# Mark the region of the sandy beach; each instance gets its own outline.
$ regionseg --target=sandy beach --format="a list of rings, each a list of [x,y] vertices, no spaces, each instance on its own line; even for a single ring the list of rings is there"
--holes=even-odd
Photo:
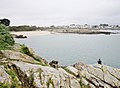
[[[43,35],[47,35],[52,33],[48,31],[23,31],[21,32],[9,32],[12,34],[18,35],[31,36]]]
[[[32,36],[45,35],[53,34],[57,34],[60,33],[58,34],[63,33],[68,33],[81,34],[117,34],[120,32],[115,32],[109,31],[111,32],[107,31],[99,30],[94,30],[82,29],[84,30],[80,29],[81,30],[77,29],[73,29],[75,30],[71,29],[67,30],[67,31],[64,29],[54,29],[52,32],[48,31],[25,31],[15,32],[11,32],[11,34],[19,35],[28,36]]]

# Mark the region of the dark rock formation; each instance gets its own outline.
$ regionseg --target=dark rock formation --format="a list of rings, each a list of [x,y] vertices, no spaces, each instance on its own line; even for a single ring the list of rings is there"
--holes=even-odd
[[[21,35],[15,35],[15,38],[27,38],[27,36]]]
[[[50,62],[49,65],[55,68],[58,68],[58,61],[53,60],[53,61]]]

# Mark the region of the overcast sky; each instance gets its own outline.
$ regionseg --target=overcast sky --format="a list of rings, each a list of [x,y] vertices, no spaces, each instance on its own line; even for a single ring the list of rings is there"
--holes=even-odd
[[[98,24],[102,23],[115,24],[119,24],[120,26],[120,0],[0,0],[0,18],[7,18],[11,20],[11,25],[36,25],[40,26],[51,25],[66,25],[74,23],[77,24]]]

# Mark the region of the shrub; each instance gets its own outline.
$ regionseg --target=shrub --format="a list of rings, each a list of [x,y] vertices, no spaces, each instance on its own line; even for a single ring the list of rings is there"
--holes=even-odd
[[[34,58],[32,53],[30,52],[28,47],[24,45],[22,46],[20,51],[25,54],[26,54]]]
[[[11,34],[7,31],[9,29],[4,25],[0,24],[0,50],[5,49],[6,49],[10,46],[14,45],[15,42]]]

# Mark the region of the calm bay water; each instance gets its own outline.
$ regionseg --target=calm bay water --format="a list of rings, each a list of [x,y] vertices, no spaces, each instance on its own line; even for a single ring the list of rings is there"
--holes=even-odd
[[[73,64],[77,62],[81,62],[89,64],[93,64],[97,63],[97,60],[100,59],[101,59],[104,64],[115,67],[120,68],[120,36],[119,34],[113,35],[88,35],[70,34],[51,34],[49,35],[31,36],[26,39],[14,39],[19,43],[25,44],[28,46],[33,48],[37,54],[38,55],[44,58],[48,61],[54,60],[58,60],[60,65],[69,65]]]

